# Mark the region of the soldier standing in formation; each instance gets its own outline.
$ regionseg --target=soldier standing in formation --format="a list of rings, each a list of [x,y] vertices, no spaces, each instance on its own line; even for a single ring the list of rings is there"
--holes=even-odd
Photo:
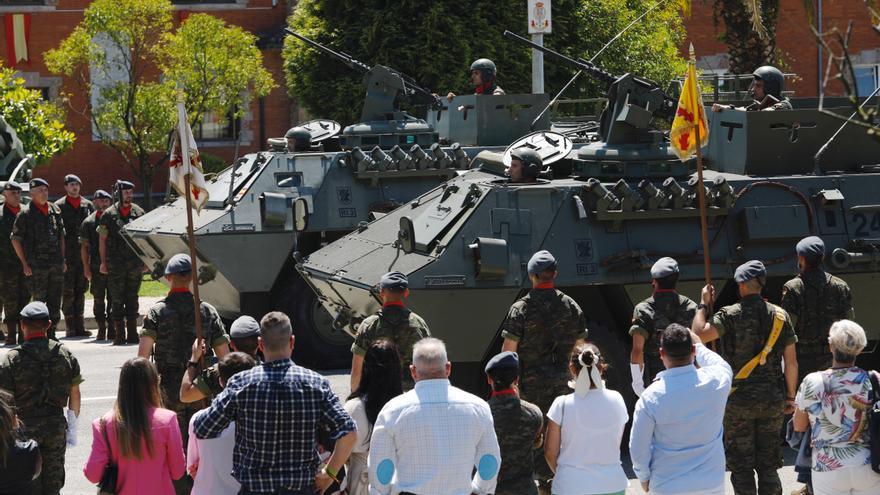
[[[841,279],[825,272],[822,268],[825,252],[824,242],[819,237],[811,236],[801,240],[796,247],[799,275],[784,284],[780,305],[788,314],[798,339],[797,352],[799,383],[808,374],[831,367],[832,357],[828,347],[828,332],[834,322],[843,319],[853,320],[852,296],[849,286]]]
[[[22,309],[20,316],[25,341],[0,359],[0,386],[14,395],[18,415],[24,426],[27,438],[35,439],[39,445],[43,461],[43,468],[34,493],[44,495],[58,495],[65,482],[65,456],[67,443],[75,444],[76,434],[76,420],[80,411],[80,394],[79,385],[83,382],[78,361],[65,346],[56,341],[47,339],[47,331],[55,323],[50,320],[50,313],[47,305],[40,301],[30,303]],[[66,421],[64,407],[68,408]]]
[[[420,340],[431,336],[428,326],[422,318],[405,306],[404,301],[409,295],[408,280],[403,273],[395,271],[384,274],[379,281],[379,296],[383,306],[377,313],[366,318],[359,327],[352,345],[351,390],[356,390],[359,384],[366,352],[377,340],[386,339],[395,344],[401,352],[401,376],[404,391],[411,390],[415,385],[408,367],[412,364],[413,345]]]
[[[488,403],[490,407],[499,444],[502,462],[500,467],[495,495],[537,495],[537,490],[534,480],[535,471],[532,450],[542,447],[543,419],[542,413],[536,405],[520,399],[518,390],[519,374],[519,360],[516,352],[502,352],[491,359],[486,366],[487,379],[492,391]]]
[[[67,337],[84,336],[92,335],[85,330],[84,317],[85,293],[88,285],[80,253],[77,249],[80,227],[82,223],[94,210],[92,203],[80,195],[82,183],[78,176],[69,173],[64,179],[64,185],[67,195],[54,202],[61,212],[66,231],[65,242],[66,249],[65,254],[66,271],[64,277],[62,300],[62,310],[65,322],[65,333]]]
[[[60,315],[60,306],[66,266],[65,261],[65,229],[60,209],[53,203],[48,202],[49,183],[43,179],[35,178],[30,181],[31,203],[22,209],[15,222],[11,239],[25,276],[32,300],[45,302],[48,307],[51,323],[48,333],[49,338],[55,339],[55,331]]]
[[[100,273],[108,276],[107,282],[112,306],[111,311],[115,333],[114,345],[121,345],[125,343],[137,343],[138,295],[145,266],[140,259],[127,245],[121,235],[122,228],[127,224],[144,215],[144,210],[139,206],[132,203],[134,185],[127,181],[118,181],[116,186],[120,201],[107,209],[101,217],[98,228],[99,237]]]
[[[679,267],[677,261],[669,257],[664,257],[657,261],[651,268],[653,295],[636,305],[629,334],[632,338],[632,348],[630,362],[633,392],[640,397],[646,383],[652,383],[656,374],[665,369],[660,357],[660,335],[670,324],[676,323],[689,328],[693,320],[698,306],[692,300],[676,292],[676,287],[679,277]],[[647,375],[647,382],[642,378]]]
[[[6,331],[5,344],[10,345],[16,345],[16,336],[20,333],[19,326],[19,313],[29,299],[29,294],[21,263],[13,247],[11,238],[15,221],[21,209],[21,187],[17,182],[9,180],[4,186],[3,191],[4,202],[0,210],[0,282],[0,307],[3,311]]]
[[[511,163],[507,173],[510,178],[509,183],[536,183],[539,175],[543,166],[543,162],[541,156],[534,150],[527,148],[518,148],[511,151]]]
[[[510,308],[502,334],[503,340],[502,351],[517,352],[521,365],[521,384],[520,393],[523,399],[535,403],[545,416],[554,399],[570,392],[567,384],[570,378],[568,368],[569,356],[573,348],[587,338],[586,322],[582,310],[574,300],[553,287],[557,273],[556,259],[545,249],[534,254],[528,262],[527,268],[532,287],[528,294],[516,301]],[[537,449],[532,453],[536,458],[536,469],[540,477],[540,486],[542,493],[550,488],[548,480],[553,476],[546,463],[541,449]]]
[[[762,262],[753,260],[738,267],[733,278],[739,287],[741,302],[722,308],[707,321],[706,308],[714,302],[714,287],[705,287],[691,328],[705,344],[720,338],[721,353],[736,373],[724,417],[724,439],[727,468],[731,471],[731,481],[736,495],[780,495],[783,489],[777,471],[782,465],[782,454],[779,435],[783,425],[784,414],[793,412],[795,395],[797,388],[798,367],[795,346],[797,338],[785,310],[764,301],[761,294],[766,280],[766,271]],[[755,482],[755,471],[757,475],[757,492]]]
[[[108,288],[108,276],[100,272],[100,241],[97,227],[104,212],[110,205],[113,197],[105,191],[98,189],[93,196],[93,205],[95,209],[81,224],[79,241],[81,246],[80,253],[84,276],[90,283],[90,292],[93,297],[93,312],[98,329],[96,340],[114,339],[115,333],[110,311],[111,305]]]
[[[160,378],[160,388],[164,407],[176,412],[184,446],[188,445],[188,426],[193,415],[205,406],[200,403],[186,404],[179,400],[180,383],[188,368],[200,368],[200,362],[190,362],[193,344],[197,339],[195,327],[194,300],[190,288],[193,278],[191,259],[187,254],[176,254],[170,259],[165,268],[165,276],[171,287],[169,294],[148,310],[140,336],[138,356],[149,359],[153,355]],[[201,321],[205,342],[209,343],[214,355],[221,358],[229,352],[228,344],[229,340],[221,319],[214,307],[207,303],[201,302]],[[188,494],[193,485],[191,479],[185,476],[174,483],[177,494]]]
[[[221,392],[223,388],[220,383],[219,365],[216,363],[200,372],[197,368],[188,367],[182,379],[179,395],[179,400],[184,403],[191,403],[206,399],[211,400]],[[251,316],[243,315],[236,319],[231,325],[229,331],[229,336],[231,340],[230,346],[232,351],[245,353],[254,359],[255,363],[260,364],[261,360],[258,355],[260,324]],[[198,347],[193,344],[190,362],[198,362],[204,353],[204,345]]]

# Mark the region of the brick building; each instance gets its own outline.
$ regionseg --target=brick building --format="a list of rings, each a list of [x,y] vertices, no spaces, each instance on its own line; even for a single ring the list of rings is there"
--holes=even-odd
[[[287,95],[281,57],[281,31],[294,0],[172,0],[175,10],[175,22],[180,22],[193,12],[207,12],[258,35],[265,67],[274,74],[278,87],[267,97],[251,102],[249,110],[241,120],[241,154],[265,148],[266,138],[282,135],[300,116],[299,110]],[[47,98],[57,97],[65,81],[48,73],[41,55],[69,35],[82,18],[88,0],[3,0],[0,4],[0,13],[6,22],[0,23],[5,35],[0,40],[0,56],[6,64],[15,67],[27,81],[28,86],[41,89]],[[99,187],[108,187],[116,177],[133,179],[129,169],[116,153],[93,138],[90,121],[79,114],[69,110],[67,125],[78,136],[73,149],[54,158],[50,167],[42,167],[35,173],[53,183],[53,194],[61,195],[60,184],[65,173],[75,172],[84,180],[86,192]],[[798,96],[817,96],[819,88],[819,52],[808,22],[801,0],[781,0],[777,34],[778,46],[786,63],[786,71],[795,73],[800,77],[792,86]],[[852,51],[856,61],[860,92],[867,95],[876,87],[880,76],[880,37],[869,28],[867,11],[861,0],[816,0],[821,6],[823,31],[835,26],[844,29],[850,20],[855,21]],[[700,67],[705,71],[723,73],[727,70],[726,48],[719,38],[724,24],[714,25],[711,2],[693,2],[692,17],[686,20],[687,36],[697,49]],[[201,129],[195,129],[201,152],[218,156],[229,163],[234,157],[234,143],[231,126],[219,125],[216,118],[209,117]],[[26,14],[28,62],[14,63],[14,40],[10,32],[12,14]],[[164,191],[167,173],[163,170],[156,174],[154,191]],[[82,109],[85,95],[77,95],[72,103]],[[839,94],[839,86],[827,89],[825,94]],[[823,68],[828,54],[821,54]]]
[[[249,110],[240,121],[241,137],[239,155],[265,148],[266,138],[282,135],[289,127],[296,110],[287,95],[281,57],[281,30],[286,24],[289,7],[287,0],[173,0],[175,23],[184,20],[190,13],[201,12],[210,13],[257,35],[265,68],[275,76],[278,87],[262,99],[251,101]],[[31,87],[40,89],[48,99],[57,97],[62,89],[74,93],[77,87],[48,72],[43,60],[43,53],[58,46],[59,42],[70,34],[83,17],[83,12],[90,0],[5,0],[0,3],[0,13],[5,20],[0,27],[5,32],[0,41],[0,56],[5,64],[17,69]],[[96,188],[109,188],[116,178],[134,179],[136,185],[140,183],[117,153],[93,138],[91,123],[85,116],[68,109],[67,127],[77,134],[73,149],[52,159],[51,166],[40,166],[34,175],[46,178],[52,185],[52,195],[61,195],[63,176],[68,173],[77,173],[84,182],[85,191],[89,194]],[[231,125],[219,125],[217,117],[209,115],[201,128],[194,129],[200,144],[200,151],[223,158],[227,163],[232,161],[235,149]],[[25,14],[28,60],[15,63],[15,51],[11,28],[12,14]],[[153,191],[164,191],[168,171],[162,170],[156,174]],[[75,94],[70,106],[83,109],[86,96]]]

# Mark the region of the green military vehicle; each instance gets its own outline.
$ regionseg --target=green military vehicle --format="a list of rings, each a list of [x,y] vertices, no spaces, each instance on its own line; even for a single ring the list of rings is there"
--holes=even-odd
[[[370,67],[292,32],[291,34],[364,74],[366,94],[360,122],[342,128],[333,121],[313,121],[304,125],[311,135],[311,148],[305,151],[289,151],[283,138],[270,140],[271,150],[247,155],[208,182],[209,203],[194,219],[201,297],[215,306],[225,319],[247,313],[258,318],[272,309],[282,310],[292,318],[297,338],[296,360],[310,366],[323,368],[344,366],[349,363],[351,338],[317,300],[294,268],[293,252],[306,255],[349,232],[364,228],[370,222],[468,170],[477,154],[488,149],[501,153],[510,143],[557,142],[564,153],[591,140],[580,125],[569,124],[566,130],[581,138],[572,139],[550,130],[550,118],[542,112],[549,102],[547,95],[517,94],[500,96],[464,95],[449,102],[435,96],[395,69],[380,65]],[[187,250],[185,204],[182,198],[154,210],[126,227],[124,236],[158,279],[169,257]],[[401,103],[427,106],[427,119],[416,118],[400,109]],[[565,155],[544,156],[548,163]]]
[[[576,300],[587,314],[590,337],[602,347],[615,388],[629,394],[629,328],[634,304],[651,294],[649,267],[662,256],[673,256],[682,265],[680,291],[696,300],[705,281],[694,160],[682,163],[669,148],[668,135],[654,124],[668,124],[671,99],[654,84],[629,74],[614,78],[582,60],[566,60],[608,84],[608,105],[600,120],[600,141],[573,150],[551,166],[553,175],[532,184],[511,184],[504,175],[504,154],[483,151],[476,158],[477,166],[414,199],[390,213],[309,255],[298,267],[338,327],[352,334],[360,321],[380,308],[374,286],[385,271],[399,270],[408,276],[412,293],[408,304],[426,320],[433,334],[447,342],[456,382],[476,390],[481,386],[483,363],[500,348],[500,333],[510,305],[530,287],[525,265],[533,253],[544,248],[556,255],[560,271],[555,285]],[[736,301],[737,291],[732,279],[735,267],[751,258],[765,261],[769,275],[766,297],[778,302],[783,283],[796,274],[795,243],[804,236],[819,235],[827,245],[826,269],[847,281],[853,290],[856,318],[870,334],[866,358],[877,362],[880,333],[880,310],[875,302],[880,273],[880,142],[855,125],[846,126],[830,141],[852,109],[839,100],[826,112],[817,110],[815,100],[792,100],[794,110],[769,112],[709,111],[710,138],[704,154],[711,270],[722,306]],[[824,143],[829,143],[818,161],[813,159]]]

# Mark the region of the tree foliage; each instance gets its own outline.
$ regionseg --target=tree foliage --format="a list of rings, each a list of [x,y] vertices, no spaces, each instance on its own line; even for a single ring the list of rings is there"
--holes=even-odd
[[[300,0],[289,22],[292,29],[336,50],[350,54],[368,65],[379,64],[387,65],[412,76],[424,86],[440,94],[473,92],[468,81],[468,67],[473,60],[484,57],[494,60],[499,70],[498,83],[509,93],[531,92],[531,50],[502,36],[505,29],[525,35],[527,19],[525,3],[520,0],[454,0],[426,3],[413,0],[398,1]],[[290,37],[285,42],[284,58],[289,90],[314,115],[351,124],[359,115],[363,97],[362,76],[344,65]],[[596,59],[596,63],[613,73],[633,72],[664,85],[684,73],[685,63],[677,49],[684,36],[678,3],[668,2],[635,24]],[[649,0],[557,0],[552,3],[553,33],[544,37],[545,46],[569,55],[589,59],[620,31],[656,2]],[[577,70],[545,57],[545,90],[555,94]],[[582,76],[565,97],[597,97],[605,94],[596,83]]]
[[[776,27],[779,13],[780,4],[779,0],[714,0],[715,18],[719,16],[724,20],[725,30],[722,37],[728,48],[729,62],[729,72],[735,74],[748,74],[758,67],[765,65],[777,65]]]
[[[53,103],[43,100],[40,91],[26,88],[24,79],[17,76],[14,69],[7,67],[0,67],[0,114],[15,131],[21,141],[25,152],[32,155],[37,164],[47,163],[53,156],[70,148],[75,140],[74,134],[64,128],[65,112],[61,107]]]
[[[253,36],[216,18],[202,14],[192,16],[173,32],[171,0],[94,0],[85,11],[83,20],[69,37],[43,55],[49,70],[70,77],[79,90],[92,97],[79,111],[90,118],[96,133],[102,142],[118,152],[141,181],[148,207],[154,174],[167,158],[170,134],[176,123],[177,87],[182,87],[190,124],[198,124],[207,112],[214,111],[224,116],[228,109],[242,109],[249,90],[250,96],[262,96],[272,89],[271,75],[262,67],[262,59]]]

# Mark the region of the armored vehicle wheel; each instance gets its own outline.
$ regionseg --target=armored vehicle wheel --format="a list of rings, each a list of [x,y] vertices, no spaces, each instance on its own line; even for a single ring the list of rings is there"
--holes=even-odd
[[[332,318],[319,302],[314,293],[298,274],[292,274],[286,281],[282,282],[272,295],[272,307],[287,314],[291,320],[295,337],[293,359],[299,364],[309,368],[322,370],[348,368],[351,362],[350,350],[352,338],[342,330],[334,329]]]

